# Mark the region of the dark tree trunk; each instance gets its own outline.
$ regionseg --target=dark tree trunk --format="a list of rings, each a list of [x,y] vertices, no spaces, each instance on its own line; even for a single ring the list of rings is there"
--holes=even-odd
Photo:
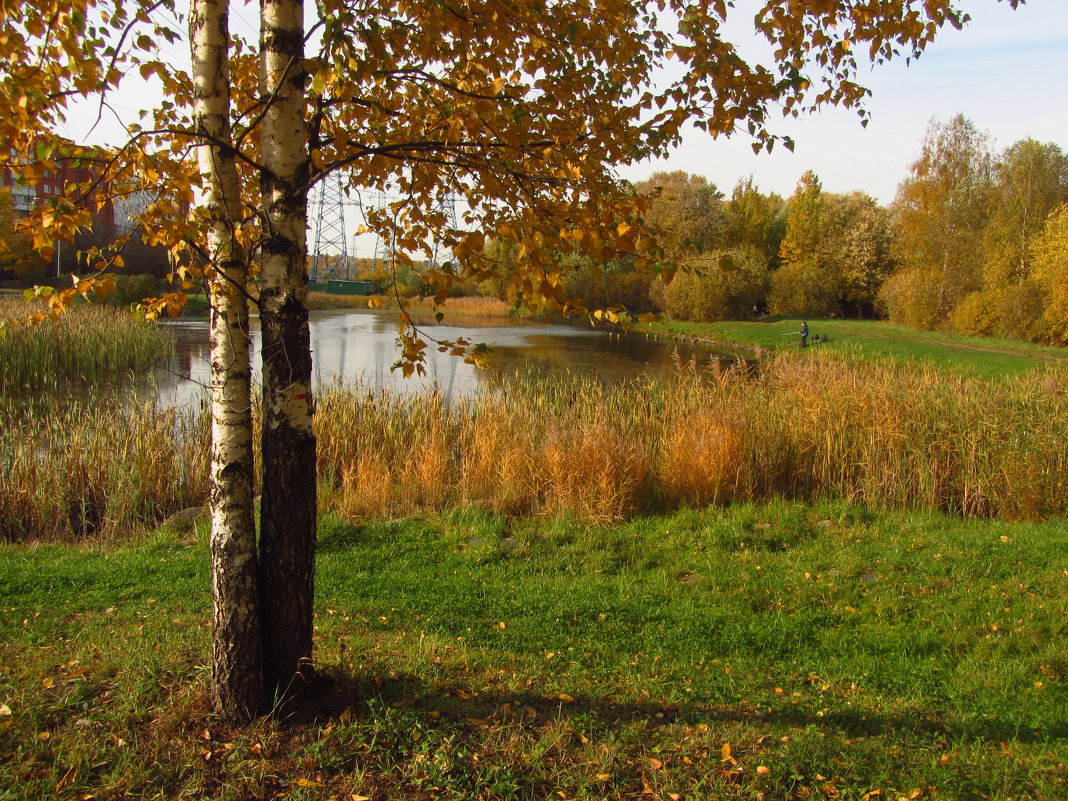
[[[260,298],[263,381],[263,487],[261,499],[260,590],[266,688],[280,698],[298,692],[311,673],[316,510],[316,449],[312,427],[311,356],[307,306],[307,189],[309,165],[304,110],[303,3],[298,0],[261,0],[261,91],[267,105],[263,117],[261,190],[264,210],[261,261],[262,288]]]
[[[264,411],[262,442],[263,486],[261,501],[260,576],[265,678],[268,690],[284,696],[300,689],[301,683],[311,675],[316,510],[316,443],[309,426],[295,425],[285,412],[288,405],[309,406],[306,388],[311,384],[311,359],[307,309],[291,296],[280,304],[276,304],[278,289],[264,290],[275,295],[265,301],[260,295],[263,310],[278,308],[278,312],[261,310]],[[276,406],[280,398],[287,401],[281,409]]]

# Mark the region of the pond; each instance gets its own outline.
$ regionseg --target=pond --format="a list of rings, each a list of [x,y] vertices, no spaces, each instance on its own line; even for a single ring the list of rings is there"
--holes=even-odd
[[[488,381],[498,382],[517,372],[592,374],[604,380],[627,380],[643,374],[666,374],[692,359],[700,369],[714,362],[731,363],[738,357],[703,344],[640,333],[618,333],[592,329],[587,323],[549,323],[518,321],[491,325],[465,319],[462,324],[420,324],[426,338],[454,340],[461,337],[492,347],[489,367],[484,370],[465,363],[459,358],[440,353],[430,342],[426,355],[426,376],[406,379],[391,368],[400,354],[396,342],[398,319],[396,311],[333,310],[311,312],[311,335],[314,364],[313,383],[320,385],[341,380],[369,388],[418,393],[432,387],[453,398],[472,394]],[[184,321],[169,324],[177,335],[174,355],[154,376],[155,389],[163,405],[182,407],[204,399],[209,378],[208,349],[208,325],[206,321]],[[253,346],[258,348],[259,330],[253,321]]]

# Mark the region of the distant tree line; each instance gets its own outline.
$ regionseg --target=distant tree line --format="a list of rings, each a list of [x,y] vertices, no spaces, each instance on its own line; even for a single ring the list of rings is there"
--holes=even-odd
[[[993,154],[988,137],[961,115],[947,123],[932,125],[892,207],[895,269],[878,294],[882,311],[893,321],[917,327],[947,329],[961,333],[995,335],[1066,344],[1068,336],[1068,158],[1057,145],[1024,138],[999,154]]]
[[[995,154],[987,136],[960,114],[946,123],[932,123],[894,201],[886,208],[865,192],[825,193],[815,173],[805,173],[790,198],[760,192],[750,177],[739,182],[728,197],[705,178],[680,172],[657,173],[635,188],[654,197],[644,223],[659,231],[653,259],[607,258],[596,264],[587,257],[557,254],[568,294],[592,308],[624,307],[633,315],[657,310],[679,320],[704,321],[745,318],[757,313],[803,316],[879,317],[914,327],[1068,344],[1068,159],[1059,146],[1026,138]],[[498,269],[465,284],[465,289],[523,304],[521,285],[512,282],[515,246],[490,241],[485,247]]]

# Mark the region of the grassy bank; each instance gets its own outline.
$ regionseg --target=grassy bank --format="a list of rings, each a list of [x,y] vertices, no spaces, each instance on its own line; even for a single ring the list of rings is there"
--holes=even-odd
[[[827,335],[830,341],[813,345],[845,359],[878,362],[894,361],[960,375],[990,377],[1017,375],[1049,366],[1068,366],[1068,350],[1039,346],[1015,340],[950,335],[898,326],[887,322],[832,319],[809,319],[811,337]],[[800,318],[769,317],[758,321],[728,321],[713,323],[662,322],[636,328],[635,333],[650,332],[699,338],[768,351],[799,348]]]
[[[452,403],[434,392],[414,396],[331,387],[318,391],[316,424],[323,509],[360,521],[475,504],[514,517],[567,514],[599,523],[685,507],[776,499],[841,500],[874,508],[937,510],[976,518],[1040,519],[1067,514],[1068,370],[1051,370],[995,381],[838,360],[815,349],[769,357],[758,369],[700,373],[681,368],[677,378],[608,385],[582,379],[517,378],[470,399]],[[36,410],[35,436],[29,438],[18,408],[0,411],[0,538],[16,540],[128,535],[186,506],[204,502],[206,427],[147,409],[127,414],[98,403],[68,414],[65,408]]]
[[[645,518],[609,528],[590,528],[566,518],[519,522],[469,510],[355,527],[330,516],[321,522],[316,639],[318,666],[329,678],[310,713],[233,731],[206,715],[209,604],[207,550],[201,535],[161,536],[141,546],[103,551],[73,547],[3,547],[0,562],[0,785],[28,798],[519,799],[1053,799],[1066,797],[1066,626],[1068,553],[1061,524],[972,523],[935,515],[874,514],[848,506],[777,503]]]
[[[132,371],[145,371],[170,351],[171,341],[167,333],[153,324],[137,318],[127,311],[99,305],[77,304],[56,320],[32,326],[9,324],[0,329],[0,395],[58,389],[72,381],[90,382],[114,379]],[[0,323],[24,319],[42,307],[6,294],[0,297]]]

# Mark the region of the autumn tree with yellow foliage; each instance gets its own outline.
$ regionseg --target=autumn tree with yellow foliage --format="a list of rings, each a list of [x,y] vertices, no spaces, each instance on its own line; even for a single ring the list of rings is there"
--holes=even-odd
[[[154,194],[137,235],[168,248],[183,280],[207,280],[211,297],[213,695],[216,711],[234,719],[256,714],[311,679],[313,573],[315,541],[315,448],[307,315],[307,190],[339,170],[354,187],[386,190],[404,198],[371,215],[370,226],[395,246],[397,268],[426,256],[433,240],[450,246],[455,257],[424,275],[442,300],[455,280],[493,276],[484,245],[488,236],[515,245],[514,295],[565,310],[573,308],[561,287],[562,255],[579,253],[595,261],[628,254],[638,269],[655,269],[659,251],[643,220],[647,202],[614,177],[612,166],[666,154],[691,124],[714,136],[749,135],[756,150],[789,143],[774,134],[774,118],[835,104],[859,109],[867,92],[856,77],[870,63],[919,55],[945,23],[960,27],[967,19],[954,0],[768,0],[741,12],[724,0],[566,3],[547,0],[321,1],[307,8],[298,0],[261,0],[257,31],[247,35],[230,30],[228,0],[191,0],[188,11],[171,0],[0,0],[0,45],[7,58],[0,72],[0,140],[10,143],[31,182],[60,157],[77,157],[83,148],[60,141],[54,133],[78,103],[124,119],[124,139],[108,149],[95,181],[115,194],[141,188]],[[252,274],[261,286],[257,302],[263,330],[261,530],[253,524],[252,408],[247,324]],[[36,243],[42,253],[88,224],[92,211],[73,197],[55,197],[35,215]],[[748,62],[725,36],[725,21],[743,12],[772,46],[772,64]],[[402,316],[400,366],[407,372],[421,370],[425,338]],[[130,76],[158,92],[143,113],[130,118],[116,102]],[[94,287],[92,274],[51,297],[54,310]],[[450,227],[439,202],[455,192],[466,209],[458,226]],[[189,45],[188,64],[162,58],[158,47],[163,41]],[[178,308],[189,282],[154,302],[153,311]],[[101,250],[90,267],[98,277],[117,265],[119,256]],[[467,342],[444,342],[438,346],[477,360]]]

